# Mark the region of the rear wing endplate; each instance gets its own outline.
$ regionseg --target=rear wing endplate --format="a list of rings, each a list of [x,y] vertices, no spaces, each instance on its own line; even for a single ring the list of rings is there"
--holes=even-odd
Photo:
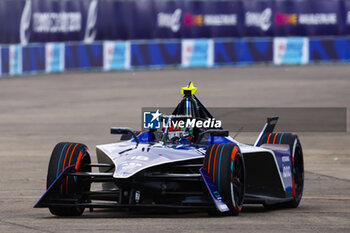
[[[254,146],[257,146],[262,138],[264,137],[262,136],[272,133],[277,123],[279,117],[270,117],[266,119],[268,120],[267,121],[259,135],[254,144]]]

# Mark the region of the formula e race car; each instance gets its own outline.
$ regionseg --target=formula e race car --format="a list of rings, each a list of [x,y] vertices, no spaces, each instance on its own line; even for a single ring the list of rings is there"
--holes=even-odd
[[[111,128],[111,134],[121,134],[121,140],[115,143],[96,146],[98,163],[91,163],[89,149],[84,144],[64,142],[57,144],[53,150],[49,164],[47,178],[47,190],[35,205],[36,208],[48,207],[52,214],[60,216],[81,216],[85,208],[112,208],[131,211],[144,210],[175,210],[206,211],[210,214],[220,214],[239,215],[243,204],[262,204],[267,207],[275,206],[298,207],[302,197],[304,178],[303,156],[302,147],[297,135],[290,133],[272,133],[279,117],[268,118],[266,124],[253,145],[242,144],[230,137],[228,131],[224,130],[194,94],[197,89],[191,84],[181,89],[183,98],[171,115],[161,117],[166,127],[153,128],[138,132],[128,128]],[[152,113],[151,123],[160,115],[159,111]],[[212,119],[216,124],[205,123]]]

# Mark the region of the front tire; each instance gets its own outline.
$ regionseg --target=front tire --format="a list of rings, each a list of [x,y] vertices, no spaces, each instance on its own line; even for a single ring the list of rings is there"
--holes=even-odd
[[[204,169],[206,169],[209,175],[218,189],[220,194],[225,202],[229,208],[229,214],[237,216],[241,211],[244,199],[245,187],[245,169],[244,160],[239,148],[237,144],[226,143],[228,144],[214,144],[210,146],[207,150],[206,155],[204,161]]]
[[[65,142],[57,144],[52,152],[48,168],[47,181],[47,187],[48,189],[51,185],[66,167],[70,166],[74,166],[76,171],[82,171],[87,172],[91,171],[91,168],[84,167],[85,164],[89,164],[91,161],[87,146],[77,143],[72,143]],[[82,179],[75,177],[67,177],[63,179],[63,183],[59,187],[57,191],[58,193],[58,198],[79,197],[81,192],[90,190],[90,183],[86,182]],[[62,207],[52,206],[48,208],[53,215],[62,216],[80,216],[84,212],[84,208],[78,207]]]

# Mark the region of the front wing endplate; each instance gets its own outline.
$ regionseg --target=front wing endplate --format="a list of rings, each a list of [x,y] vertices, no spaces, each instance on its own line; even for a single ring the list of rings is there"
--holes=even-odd
[[[229,209],[227,205],[222,198],[216,186],[213,182],[211,178],[207,172],[204,168],[201,168],[200,171],[201,174],[208,190],[212,198],[217,209],[221,212],[225,212],[229,211]]]

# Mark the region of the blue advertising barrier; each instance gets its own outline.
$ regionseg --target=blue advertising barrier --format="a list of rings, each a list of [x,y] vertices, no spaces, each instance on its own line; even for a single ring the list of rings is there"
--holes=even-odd
[[[0,71],[1,69],[0,75],[8,75],[9,73],[9,48],[7,47],[0,47],[1,48],[0,52],[1,56],[0,62],[1,60],[1,66]]]
[[[155,42],[141,42],[139,43],[135,42],[131,44],[131,65],[135,67],[141,67],[145,66],[152,67],[159,67],[171,65],[177,65],[181,64],[181,41],[163,41]]]
[[[65,67],[67,70],[86,69],[102,68],[103,66],[103,45],[100,43],[94,43],[90,44],[67,44],[65,47]]]
[[[45,47],[42,45],[34,45],[36,46],[24,47],[22,49],[22,53],[23,59],[22,64],[23,62],[23,67],[22,71],[25,72],[32,72],[36,73],[45,71]]]
[[[310,61],[319,61],[323,62],[338,61],[350,61],[350,38],[340,37],[338,38],[330,39],[310,38],[309,41],[309,51]]]
[[[223,40],[225,41],[216,40],[214,45],[215,57],[215,64],[220,65],[241,63],[246,64],[262,62],[272,62],[273,54],[273,44],[271,39],[249,39],[251,40],[243,39],[236,39],[238,40],[231,41]]]
[[[233,65],[267,63],[279,65],[288,64],[308,64],[314,62],[350,62],[350,37],[327,37],[323,38],[293,37],[274,37],[276,38],[218,39],[199,39],[140,41],[108,41],[88,43],[54,43],[19,45],[0,45],[0,76],[60,72],[75,70],[122,70],[142,68],[162,68],[167,66],[180,67],[216,67],[224,65]]]

